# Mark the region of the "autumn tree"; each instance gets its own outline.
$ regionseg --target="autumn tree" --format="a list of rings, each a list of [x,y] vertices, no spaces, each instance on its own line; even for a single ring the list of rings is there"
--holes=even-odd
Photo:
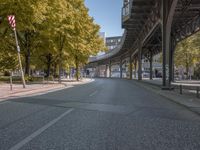
[[[199,45],[200,37],[200,33],[198,33],[184,40],[179,43],[178,44],[175,53],[175,64],[178,66],[183,65],[186,69],[187,77],[189,73],[189,68],[193,66],[198,62],[200,62],[200,43]]]
[[[77,1],[73,1],[73,4],[75,16],[74,21],[75,21],[74,26],[73,37],[72,35],[73,43],[73,49],[71,49],[70,53],[73,57],[75,62],[76,74],[76,79],[79,80],[79,68],[80,64],[85,64],[88,60],[89,56],[94,55],[96,55],[100,50],[104,50],[105,48],[103,43],[103,39],[99,37],[99,31],[100,27],[96,24],[94,22],[93,18],[90,17],[88,13],[88,9],[85,7],[84,2],[83,0],[75,0]]]
[[[10,41],[9,45],[5,46],[4,44],[7,39],[8,41],[7,37],[3,37],[5,38],[1,39],[0,44],[1,45],[0,48],[0,72],[5,71],[11,71],[15,69],[16,69],[17,65],[18,66],[17,55],[16,50],[14,46],[15,43],[12,41]]]
[[[86,8],[83,0],[28,0],[30,1],[20,0],[15,1],[11,0],[1,0],[0,11],[1,9],[0,15],[3,19],[0,30],[0,38],[2,39],[0,42],[3,45],[0,49],[0,51],[6,51],[10,54],[5,56],[5,53],[1,53],[0,60],[3,64],[12,64],[4,62],[6,60],[10,61],[10,55],[15,59],[16,49],[13,33],[8,24],[7,16],[12,14],[15,15],[17,23],[17,33],[21,49],[21,53],[23,57],[25,69],[25,74],[30,75],[30,65],[39,70],[42,69],[46,70],[46,74],[48,77],[53,69],[54,75],[59,67],[59,80],[61,83],[61,73],[63,69],[69,69],[70,66],[76,66],[77,74],[77,81],[78,77],[79,66],[85,64],[90,56],[99,53],[97,52],[104,49],[103,40],[99,35],[99,30],[100,28],[88,14],[88,9]],[[5,65],[5,68],[10,67]]]
[[[63,63],[63,60],[67,58],[65,56],[69,55],[68,54],[68,49],[70,48],[71,44],[71,34],[74,28],[73,23],[73,18],[74,20],[73,13],[73,8],[70,0],[66,1],[67,0],[58,0],[60,1],[55,0],[51,0],[50,2],[49,0],[49,6],[47,15],[47,19],[45,23],[45,26],[47,26],[47,33],[48,31],[51,35],[51,39],[54,41],[56,50],[57,50],[59,66],[59,82],[61,82],[61,75]]]
[[[19,0],[15,1],[11,0],[3,0],[1,1],[0,10],[1,10],[0,14],[4,19],[3,24],[6,31],[9,27],[7,19],[8,14],[9,15],[15,15],[15,17],[17,24],[17,34],[19,38],[19,42],[21,47],[21,52],[24,57],[25,63],[24,61],[25,67],[25,74],[29,75],[30,73],[30,62],[31,52],[32,52],[34,48],[36,32],[38,32],[37,25],[42,23],[44,21],[45,17],[44,15],[46,11],[47,5],[47,1],[49,0],[28,0],[30,1],[24,0]],[[9,46],[9,43],[5,44]]]

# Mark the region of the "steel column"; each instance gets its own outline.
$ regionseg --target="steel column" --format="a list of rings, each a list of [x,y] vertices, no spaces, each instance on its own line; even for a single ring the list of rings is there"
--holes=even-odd
[[[149,60],[150,64],[150,80],[153,80],[153,55],[151,50],[150,52],[150,56]]]
[[[133,69],[132,58],[131,54],[129,57],[129,67],[130,75],[129,79],[132,80],[132,76],[133,72],[132,73]]]
[[[138,54],[138,80],[142,80],[142,44],[140,41],[139,45]]]
[[[112,63],[111,65],[111,59],[109,62],[109,78],[111,78],[111,67]]]
[[[120,65],[119,63],[120,69],[120,77],[122,80],[122,71],[123,73],[122,66],[122,59],[120,57]]]
[[[173,80],[174,82],[174,54],[175,48],[176,44],[175,46],[175,41],[173,40],[175,40],[171,35],[170,49],[170,55],[169,70],[169,78],[170,84]]]
[[[96,76],[98,79],[99,75],[99,66],[100,65],[96,66]]]
[[[137,60],[135,58],[134,67],[134,71],[135,69],[134,76],[136,80],[137,72]]]
[[[178,1],[179,0],[162,0],[162,7],[161,11],[162,17],[162,43],[163,61],[163,89],[170,89],[171,85],[171,72],[172,64],[170,63],[171,59],[171,49],[170,45],[171,41],[171,30],[173,18]]]
[[[105,67],[106,65],[105,70],[104,77],[108,78],[107,77],[108,66],[106,64]]]

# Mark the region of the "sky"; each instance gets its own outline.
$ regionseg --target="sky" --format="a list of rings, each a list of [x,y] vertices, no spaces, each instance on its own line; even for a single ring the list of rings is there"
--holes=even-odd
[[[123,0],[85,0],[86,7],[90,8],[89,9],[89,14],[94,18],[95,22],[101,26],[101,32],[106,32],[106,36],[108,37],[115,36],[121,36],[123,32],[122,28],[121,27],[121,11]]]

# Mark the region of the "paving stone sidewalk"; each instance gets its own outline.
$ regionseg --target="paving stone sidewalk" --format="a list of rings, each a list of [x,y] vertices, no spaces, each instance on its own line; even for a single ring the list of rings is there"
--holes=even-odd
[[[74,80],[62,80],[64,81],[60,84],[56,82],[51,82],[32,84],[28,84],[27,83],[26,88],[23,88],[22,84],[13,84],[12,91],[10,88],[10,84],[6,83],[0,83],[0,102],[6,100],[6,99],[15,98],[26,96],[30,96],[36,94],[41,94],[47,92],[55,91],[56,90],[60,90],[65,88],[69,88],[74,86],[77,85],[85,84],[94,81],[90,79],[84,79],[78,82]]]
[[[148,83],[144,81],[139,81],[133,80],[133,82],[139,86],[141,86],[148,90],[149,90],[166,98],[187,108],[194,112],[199,114],[200,116],[200,98],[197,98],[195,94],[193,94],[185,92],[183,95],[179,94],[179,91],[177,89],[173,90],[162,90],[156,83],[155,85]]]

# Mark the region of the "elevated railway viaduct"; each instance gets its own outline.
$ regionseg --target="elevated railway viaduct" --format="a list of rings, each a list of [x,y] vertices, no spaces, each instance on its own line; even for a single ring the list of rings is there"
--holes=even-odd
[[[111,64],[119,64],[121,69],[120,77],[122,77],[122,65],[125,60],[129,59],[129,69],[130,73],[129,77],[132,79],[133,64],[138,64],[138,80],[142,80],[142,57],[147,57],[150,61],[150,78],[152,78],[152,57],[158,53],[162,52],[162,69],[163,73],[162,78],[162,82],[163,88],[167,89],[171,87],[171,82],[173,81],[174,63],[174,53],[177,43],[186,38],[199,31],[200,29],[200,0],[124,0],[124,4],[122,10],[122,28],[124,28],[124,33],[120,45],[114,49],[101,56],[94,57],[89,60],[88,66],[96,67],[100,65],[105,65],[109,68],[110,76],[111,78]]]

